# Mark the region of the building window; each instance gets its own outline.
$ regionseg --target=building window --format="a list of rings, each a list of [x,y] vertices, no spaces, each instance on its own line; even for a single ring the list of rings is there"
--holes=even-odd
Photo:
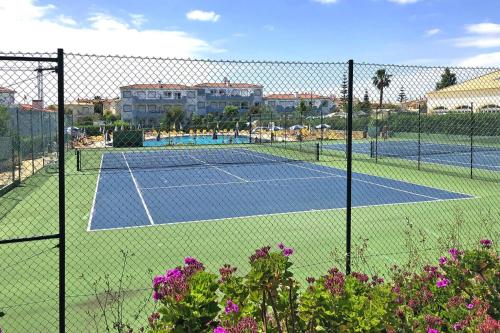
[[[269,100],[268,105],[274,107],[276,104],[276,102],[274,101],[270,101]]]
[[[147,95],[148,97],[148,98],[152,99],[156,99],[156,91],[148,91]]]
[[[224,102],[220,102],[218,106],[220,110],[221,109],[224,109],[226,105],[226,103]]]
[[[124,98],[128,98],[132,97],[131,91],[123,91],[122,96]]]
[[[187,93],[187,97],[190,98],[195,98],[196,96],[195,91],[188,91]]]
[[[123,105],[123,110],[124,112],[128,112],[132,111],[132,106],[130,105]]]
[[[218,93],[220,94],[218,95],[224,96],[226,93],[224,89],[219,89]]]
[[[164,93],[164,95],[167,99],[171,99],[172,97],[172,92],[170,91],[164,91],[163,95]]]
[[[139,105],[138,107],[138,111],[141,112],[145,113],[146,111],[146,106],[144,105]]]
[[[174,99],[181,99],[181,92],[174,92]]]
[[[187,111],[190,112],[194,112],[195,110],[195,106],[193,105],[188,105],[187,107]]]
[[[148,112],[156,112],[157,110],[157,109],[156,105],[148,105]]]
[[[210,89],[209,93],[210,91],[210,94],[215,95],[217,94],[217,90],[213,89]]]
[[[249,105],[248,106],[248,102],[241,102],[241,109],[245,109],[244,110],[248,109]]]
[[[211,102],[210,105],[211,108],[216,109],[218,108],[218,103],[214,102]]]
[[[203,102],[198,102],[197,106],[199,107],[197,108],[205,108],[205,103]]]
[[[262,91],[260,89],[256,89],[255,91],[254,89],[254,95],[259,96],[263,95],[262,94]]]
[[[146,94],[145,93],[144,91],[138,91],[137,93],[137,97],[140,99],[145,99]]]
[[[83,114],[88,114],[89,112],[89,107],[84,107],[82,108]]]

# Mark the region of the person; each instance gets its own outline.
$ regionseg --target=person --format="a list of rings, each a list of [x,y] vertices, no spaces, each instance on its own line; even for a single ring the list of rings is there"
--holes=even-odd
[[[218,138],[216,130],[214,129],[212,138],[214,139],[212,140],[217,140]]]
[[[156,141],[160,141],[161,139],[161,132],[159,129],[157,133]]]
[[[382,136],[384,140],[385,141],[386,141],[388,137],[388,126],[386,125],[384,125],[382,129]]]
[[[230,135],[229,140],[229,144],[232,144],[232,138]]]

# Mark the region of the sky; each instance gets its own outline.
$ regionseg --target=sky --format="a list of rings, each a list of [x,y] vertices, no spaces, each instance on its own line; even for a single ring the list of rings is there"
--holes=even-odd
[[[356,62],[403,64],[472,66],[500,66],[500,0],[193,0],[94,1],[90,0],[0,0],[0,28],[2,32],[2,51],[52,51],[59,47],[74,53],[214,59],[310,61],[346,61],[353,58]]]

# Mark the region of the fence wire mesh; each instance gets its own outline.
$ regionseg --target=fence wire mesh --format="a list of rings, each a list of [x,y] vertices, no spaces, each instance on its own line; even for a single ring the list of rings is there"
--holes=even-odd
[[[247,257],[256,248],[281,242],[294,247],[294,272],[300,279],[321,274],[334,265],[344,269],[346,252],[346,188],[352,185],[352,270],[387,276],[394,263],[414,269],[432,259],[444,248],[474,244],[481,236],[498,240],[500,207],[500,73],[497,69],[455,68],[354,64],[354,77],[348,77],[348,63],[320,63],[190,60],[65,54],[65,62],[66,222],[66,328],[68,332],[117,330],[116,323],[141,327],[155,306],[151,298],[151,277],[179,264],[182,257],[194,256],[214,272],[226,262],[238,267],[239,274],[248,271]],[[57,232],[57,171],[50,167],[57,159],[57,98],[57,86],[54,74],[37,72],[38,65],[3,61],[0,85],[12,101],[3,107],[0,116],[2,192],[1,239]],[[57,254],[52,241],[25,245],[0,245],[4,258],[0,310],[6,313],[0,324],[7,332],[28,331],[33,327],[48,332],[57,330]],[[353,82],[353,177],[347,178],[348,80]],[[45,275],[41,283],[33,283],[28,277],[37,266]],[[33,299],[40,302],[38,315],[33,312]]]

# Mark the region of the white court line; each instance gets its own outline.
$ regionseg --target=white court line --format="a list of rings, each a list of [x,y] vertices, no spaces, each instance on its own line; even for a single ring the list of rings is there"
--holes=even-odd
[[[468,166],[472,163],[468,162],[463,162],[452,160],[445,159],[441,159],[424,156],[422,156],[422,159],[429,160],[440,161],[444,162],[448,162],[451,164],[462,164]],[[498,165],[482,164],[473,162],[472,165],[475,166],[479,166],[495,168],[500,168],[500,165],[496,166]]]
[[[224,182],[208,183],[188,184],[168,186],[148,187],[142,187],[141,190],[152,190],[160,189],[183,188],[195,187],[210,186],[220,185],[241,184],[255,183],[266,182],[271,182],[286,181],[299,180],[322,179],[342,177],[337,175],[333,175],[331,176],[305,177],[280,178],[272,179],[249,180],[246,182],[237,181],[233,182]]]
[[[435,200],[442,200],[442,199],[426,195],[400,189],[393,187],[377,183],[359,179],[357,179],[353,177],[352,180],[361,182],[389,189],[414,195],[429,198]],[[315,169],[290,163],[286,163],[288,164],[297,167],[314,171],[318,172],[332,175],[336,175],[336,174],[329,172]],[[338,176],[343,178],[347,178],[347,176],[339,175]],[[267,158],[270,160],[272,159]],[[418,184],[413,184],[416,185]]]
[[[220,168],[205,161],[197,158],[188,154],[187,156],[200,162],[211,167],[223,172],[236,178],[244,182],[249,182],[249,180],[245,179],[234,174],[221,168]]]
[[[294,211],[278,213],[262,214],[220,218],[212,219],[198,220],[164,223],[155,224],[154,227],[163,226],[167,227],[173,225],[196,223],[217,222],[227,220],[254,218],[287,215],[291,215],[307,213],[312,213],[341,211],[346,209],[346,207],[340,207],[342,208],[318,209],[314,209],[302,211]],[[414,201],[410,202],[390,203],[369,205],[357,206],[353,206],[354,209],[364,209],[373,207],[394,206],[407,205],[425,203],[433,203],[447,201],[452,201],[476,199],[476,197],[470,197],[466,198],[463,198],[432,200]],[[112,228],[107,228],[90,230],[89,232],[114,231],[125,229],[132,229],[150,227],[154,225],[141,225],[137,226],[133,226]]]
[[[386,178],[390,180],[417,186],[429,188],[442,191],[469,196],[475,197],[476,198],[480,198],[477,196],[472,196],[471,194],[454,191],[449,190],[430,186],[426,185],[422,185],[402,180],[394,179],[390,178]],[[331,173],[324,171],[297,165],[298,164],[289,163],[285,163],[296,167],[298,167],[303,168],[322,173],[330,174],[334,175]],[[274,159],[263,157],[265,156],[254,155],[256,154],[244,153],[251,156],[260,157],[264,159],[275,161],[279,161]],[[384,177],[380,176],[376,176],[368,174],[364,174],[364,175],[381,178],[385,178]],[[339,175],[339,177],[347,178],[346,177],[346,176]],[[353,180],[363,181],[358,179],[357,179],[353,177]],[[413,194],[418,195],[417,193],[410,192],[408,192]],[[377,182],[372,184],[377,185]],[[335,169],[337,168],[327,167],[330,168]],[[450,199],[443,199],[446,200],[452,200]],[[398,189],[394,188],[392,188],[396,190]],[[440,200],[442,199],[437,199]]]
[[[91,226],[93,217],[95,210],[96,199],[99,185],[100,181],[102,166],[103,162],[104,152],[101,157],[101,159],[99,169],[96,186],[91,209],[89,216],[87,231],[91,231]]]
[[[122,155],[124,159],[127,166],[129,172],[133,181],[138,194],[141,200],[143,206],[145,210],[149,221],[151,225],[155,225],[149,210],[146,204],[142,194],[138,186],[138,184],[134,176],[126,158],[125,154],[122,151]]]

